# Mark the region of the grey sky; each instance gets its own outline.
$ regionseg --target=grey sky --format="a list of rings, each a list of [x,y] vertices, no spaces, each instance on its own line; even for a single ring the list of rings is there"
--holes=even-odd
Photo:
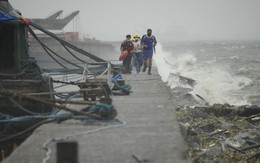
[[[19,9],[22,13],[24,17],[31,18],[44,18],[59,10],[63,10],[63,17],[76,10],[80,10],[78,22],[78,29],[83,33],[100,40],[120,40],[124,39],[126,34],[135,34],[133,33],[145,34],[147,28],[152,28],[154,36],[155,34],[158,40],[194,39],[260,39],[260,0],[129,0],[75,0],[71,1],[67,0],[9,0],[13,7]],[[71,23],[65,28],[70,31],[75,25],[76,21]]]

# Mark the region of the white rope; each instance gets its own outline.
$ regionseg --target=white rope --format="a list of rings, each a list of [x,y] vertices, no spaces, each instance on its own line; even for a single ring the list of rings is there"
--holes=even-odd
[[[89,130],[82,132],[75,133],[67,135],[66,135],[63,137],[59,137],[47,140],[44,144],[43,147],[44,150],[46,151],[45,156],[42,161],[42,163],[47,163],[47,162],[50,158],[50,156],[52,152],[50,148],[48,148],[48,144],[49,145],[53,142],[69,139],[69,138],[79,136],[95,133],[105,130],[115,128],[122,127],[126,125],[126,122],[124,121],[119,121],[122,123],[117,125],[112,125],[104,127],[98,128],[93,130]]]

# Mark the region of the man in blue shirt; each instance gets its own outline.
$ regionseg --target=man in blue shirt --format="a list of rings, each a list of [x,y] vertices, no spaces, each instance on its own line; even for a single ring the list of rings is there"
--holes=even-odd
[[[149,29],[147,30],[147,34],[142,36],[141,43],[141,44],[143,48],[143,53],[144,65],[143,72],[145,72],[148,66],[148,75],[151,75],[152,59],[153,55],[153,51],[155,47],[157,44],[157,42],[155,36],[152,35],[152,31],[153,30]]]

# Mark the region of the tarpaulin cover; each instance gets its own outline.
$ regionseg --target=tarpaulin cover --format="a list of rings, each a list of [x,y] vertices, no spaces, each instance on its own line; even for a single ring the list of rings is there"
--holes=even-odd
[[[8,15],[4,14],[1,10],[0,13],[0,21],[4,21],[13,20],[17,18],[11,15]]]

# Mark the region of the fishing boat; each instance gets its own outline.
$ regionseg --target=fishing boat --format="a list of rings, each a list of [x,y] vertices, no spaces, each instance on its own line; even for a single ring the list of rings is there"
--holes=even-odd
[[[10,154],[13,150],[31,134],[35,128],[42,124],[42,119],[29,119],[25,121],[19,121],[19,117],[42,116],[51,115],[56,112],[56,108],[50,105],[44,104],[40,100],[47,101],[53,100],[54,96],[49,94],[43,94],[46,92],[53,92],[53,85],[51,82],[51,77],[44,74],[34,58],[29,54],[28,45],[28,26],[22,21],[14,17],[2,14],[0,17],[0,149],[1,153],[0,161]],[[29,95],[37,93],[44,93],[40,95]],[[40,99],[38,101],[32,100],[33,98]]]

